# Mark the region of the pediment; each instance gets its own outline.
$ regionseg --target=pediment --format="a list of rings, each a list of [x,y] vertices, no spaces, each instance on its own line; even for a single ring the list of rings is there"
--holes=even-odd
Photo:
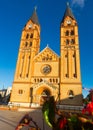
[[[49,61],[58,61],[59,60],[59,56],[51,49],[48,47],[45,48],[45,49],[40,52],[36,57],[35,55],[34,61],[37,61],[35,62],[40,61],[44,61],[42,62],[46,61],[44,62]]]

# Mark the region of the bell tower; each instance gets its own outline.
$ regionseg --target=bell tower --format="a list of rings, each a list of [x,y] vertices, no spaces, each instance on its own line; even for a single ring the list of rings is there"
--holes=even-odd
[[[60,100],[61,104],[66,105],[66,104],[71,105],[82,105],[82,86],[81,81],[80,64],[80,59],[79,44],[78,27],[77,21],[76,20],[69,6],[69,4],[67,4],[67,7],[62,20],[60,30]]]
[[[21,81],[23,79],[29,80],[30,77],[31,79],[32,67],[33,67],[32,62],[34,57],[39,53],[40,45],[40,28],[37,15],[36,13],[36,9],[35,9],[32,16],[23,29],[21,38],[19,51],[17,64],[16,68],[15,77],[15,81],[18,80],[19,80],[19,76]]]
[[[37,14],[36,11],[36,7],[32,15],[32,16],[28,21],[24,27],[22,31],[22,35],[21,37],[19,50],[17,62],[16,67],[14,79],[12,90],[11,97],[10,101],[13,102],[30,102],[30,93],[31,87],[30,89],[31,83],[31,79],[33,72],[33,58],[39,53],[40,49],[40,26],[38,20]]]

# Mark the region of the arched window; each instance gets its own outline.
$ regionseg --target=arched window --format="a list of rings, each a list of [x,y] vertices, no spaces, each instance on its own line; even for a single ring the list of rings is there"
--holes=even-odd
[[[36,79],[34,79],[34,82],[36,82]]]
[[[66,43],[68,46],[69,42],[69,39],[66,39]]]
[[[39,82],[39,79],[37,79],[37,82]]]
[[[74,35],[74,30],[71,30],[70,35]]]
[[[75,72],[73,75],[74,78],[77,78],[77,74]]]
[[[50,79],[50,82],[52,82],[52,79]]]
[[[22,75],[23,74],[20,74],[20,78]]]
[[[27,57],[30,59],[31,56]]]
[[[70,76],[67,74],[65,74],[65,77],[68,78]]]
[[[28,39],[29,35],[28,33],[26,36],[26,39]]]
[[[28,46],[28,42],[26,42],[25,45],[26,48]]]
[[[40,82],[44,81],[42,80],[44,79],[40,79]]]
[[[55,82],[55,79],[53,79],[53,82]]]
[[[31,33],[30,38],[33,38],[33,33]]]
[[[65,33],[66,37],[67,36],[69,35],[69,31],[67,30]]]
[[[58,83],[58,79],[56,79],[56,83]]]
[[[69,90],[68,94],[70,99],[73,99],[74,95],[74,94],[73,90]]]
[[[74,44],[75,42],[75,40],[73,39],[71,39],[71,44]]]
[[[28,77],[28,73],[27,72],[26,77]]]
[[[19,94],[23,94],[23,90],[19,89],[18,92]]]

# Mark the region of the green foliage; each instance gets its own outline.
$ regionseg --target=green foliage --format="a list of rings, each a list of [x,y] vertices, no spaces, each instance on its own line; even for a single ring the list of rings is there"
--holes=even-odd
[[[54,124],[55,120],[55,104],[54,97],[50,97],[47,102],[46,100],[45,103],[43,105],[42,110],[44,117],[44,118],[46,122],[50,127],[54,126],[55,122]]]
[[[83,117],[82,113],[81,115],[79,114],[63,113],[60,114],[58,119],[57,120],[56,122],[55,119],[55,111],[56,107],[55,106],[55,102],[53,97],[50,98],[46,101],[45,102],[42,108],[42,113],[43,111],[44,118],[47,124],[54,130],[93,130],[93,122],[91,122],[85,117]]]

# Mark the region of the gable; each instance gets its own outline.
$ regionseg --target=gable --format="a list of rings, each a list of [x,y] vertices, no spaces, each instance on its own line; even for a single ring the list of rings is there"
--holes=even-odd
[[[52,50],[48,47],[47,47],[42,51],[36,56],[35,55],[34,61],[44,61],[42,62],[46,61],[44,62],[49,61],[58,61],[59,60],[59,56]]]

